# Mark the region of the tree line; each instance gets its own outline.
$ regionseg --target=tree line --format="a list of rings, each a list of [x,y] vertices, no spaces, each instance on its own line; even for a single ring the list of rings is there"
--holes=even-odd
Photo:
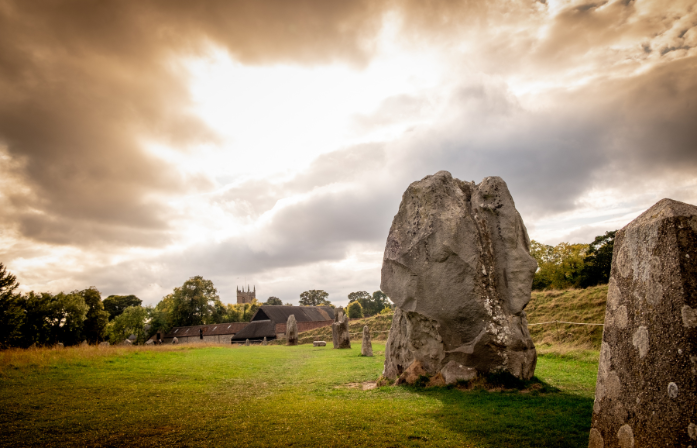
[[[603,235],[597,236],[591,244],[571,244],[563,242],[555,246],[545,245],[532,239],[530,253],[538,263],[538,269],[533,278],[533,290],[554,289],[583,288],[608,283],[609,279],[616,231],[608,231]]]
[[[280,299],[272,296],[262,304],[255,299],[251,303],[239,304],[222,304],[213,282],[200,276],[192,277],[168,294],[156,306],[142,306],[142,301],[134,295],[111,295],[102,300],[101,293],[96,287],[64,293],[55,294],[44,292],[17,293],[19,284],[14,276],[0,262],[0,348],[11,347],[49,346],[59,343],[74,345],[85,341],[90,344],[108,341],[113,344],[121,342],[130,337],[133,343],[143,344],[157,332],[166,333],[174,327],[233,322],[249,322],[261,305],[284,305]],[[349,293],[348,315],[353,318],[376,314],[392,307],[386,295],[378,290],[371,295],[364,291]],[[329,301],[328,294],[322,290],[308,290],[300,294],[300,306],[335,306]]]

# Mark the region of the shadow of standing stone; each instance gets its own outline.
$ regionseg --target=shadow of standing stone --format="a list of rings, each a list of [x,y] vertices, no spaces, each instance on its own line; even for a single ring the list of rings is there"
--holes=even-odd
[[[683,446],[697,446],[697,306],[697,207],[669,199],[663,199],[618,232],[615,240],[604,327],[589,443],[589,448]]]

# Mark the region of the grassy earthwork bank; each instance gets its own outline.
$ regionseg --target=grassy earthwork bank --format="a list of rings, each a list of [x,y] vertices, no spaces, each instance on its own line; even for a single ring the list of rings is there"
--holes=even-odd
[[[351,350],[333,350],[331,346],[314,348],[308,343],[293,348],[280,345],[242,347],[207,345],[47,348],[0,351],[0,446],[395,446],[536,447],[587,447],[597,367],[598,350],[602,328],[548,324],[530,327],[540,353],[536,374],[538,386],[526,391],[446,388],[388,387],[375,388],[374,383],[382,371],[384,343],[374,342],[375,358],[360,358],[359,333],[367,322],[377,339],[384,339],[392,318],[391,314],[350,322],[356,340]],[[527,310],[530,323],[556,321],[603,322],[606,286],[581,290],[535,292]],[[332,340],[329,328],[301,334],[301,343],[317,339]]]

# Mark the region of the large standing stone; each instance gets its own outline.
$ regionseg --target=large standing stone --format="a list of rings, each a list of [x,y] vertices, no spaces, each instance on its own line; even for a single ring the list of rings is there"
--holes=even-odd
[[[615,239],[596,389],[589,447],[634,447],[697,446],[697,350],[697,207],[664,198],[618,232]]]
[[[528,379],[533,376],[536,364],[536,351],[528,330],[525,308],[530,299],[532,279],[538,265],[529,253],[530,243],[525,226],[504,181],[498,177],[487,177],[479,185],[455,179],[444,170],[410,185],[404,194],[388,236],[383,260],[381,288],[397,305],[387,343],[384,377],[395,379],[417,360],[428,375],[442,374],[448,383],[471,379],[479,374],[506,371],[519,378]]]
[[[363,330],[363,335],[361,353],[362,356],[368,356],[372,357],[373,353],[370,332],[369,327],[366,325]]]
[[[286,327],[287,345],[294,346],[298,344],[298,331],[296,317],[292,314],[288,317]]]
[[[336,321],[333,325],[333,333],[335,334],[334,349],[340,349],[351,348],[349,328],[349,321],[347,317],[340,309],[336,315]]]

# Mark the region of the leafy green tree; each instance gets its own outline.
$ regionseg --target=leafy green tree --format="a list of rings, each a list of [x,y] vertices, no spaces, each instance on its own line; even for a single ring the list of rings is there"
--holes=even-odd
[[[616,230],[606,232],[604,235],[596,236],[594,240],[589,246],[584,261],[584,267],[581,274],[581,286],[586,287],[608,283],[610,275]]]
[[[107,324],[109,320],[109,314],[104,308],[101,298],[101,293],[93,286],[81,291],[75,291],[72,293],[80,296],[84,299],[85,303],[89,308],[83,326],[83,337],[90,343],[96,343],[100,341],[104,338]]]
[[[19,285],[15,276],[7,272],[3,264],[0,262],[0,348],[12,346],[19,346],[22,342],[22,331],[25,321],[25,315],[22,297],[15,292]]]
[[[142,301],[134,295],[111,295],[103,300],[103,309],[109,313],[109,320],[112,320],[123,312],[127,308],[131,306],[142,306]]]
[[[169,317],[165,311],[157,306],[147,306],[145,309],[147,313],[147,319],[148,323],[146,340],[148,339],[160,331],[163,336],[172,328],[170,322]]]
[[[361,291],[353,292],[348,295],[349,302],[355,301],[361,304],[364,314],[368,316],[376,315],[386,307],[390,306],[387,296],[382,291],[378,290],[373,293],[372,295],[365,291]]]
[[[84,334],[83,330],[89,307],[85,302],[84,298],[78,294],[65,294],[61,292],[53,297],[52,303],[53,313],[53,322],[52,320],[54,338],[53,343],[62,342],[66,345],[73,345],[78,343],[84,338]]]
[[[308,290],[300,294],[300,299],[299,303],[303,306],[334,306],[328,300],[328,293],[322,290]]]
[[[391,310],[393,305],[386,294],[380,290],[373,292],[372,296],[374,305],[375,314],[381,313],[383,309],[387,308]]]
[[[364,317],[362,305],[357,301],[353,301],[348,304],[347,310],[347,314],[349,318],[360,318]]]
[[[216,305],[220,300],[212,281],[204,279],[200,276],[195,276],[186,281],[181,287],[175,288],[172,294],[166,297],[171,298],[171,318],[172,326],[187,326],[214,323],[215,317]]]
[[[283,302],[277,297],[272,296],[267,299],[267,301],[263,304],[268,305],[283,305]]]
[[[586,244],[571,244],[563,242],[555,246],[544,245],[532,240],[530,253],[535,258],[538,263],[538,269],[533,278],[533,289],[562,289],[579,286],[581,282],[583,269],[585,265],[584,261],[588,247]]]
[[[32,291],[19,298],[25,318],[22,328],[21,346],[27,347],[33,344],[42,345],[51,345],[60,342],[70,346],[83,340],[84,336],[83,330],[89,307],[82,296],[74,293],[66,294],[61,292],[55,295],[48,293],[36,293]]]
[[[146,309],[140,306],[131,306],[127,308],[110,323],[109,330],[109,337],[112,344],[120,343],[126,339],[131,335],[136,335],[136,344],[143,344],[147,339],[147,334],[145,329],[145,325],[148,318],[148,313]]]

